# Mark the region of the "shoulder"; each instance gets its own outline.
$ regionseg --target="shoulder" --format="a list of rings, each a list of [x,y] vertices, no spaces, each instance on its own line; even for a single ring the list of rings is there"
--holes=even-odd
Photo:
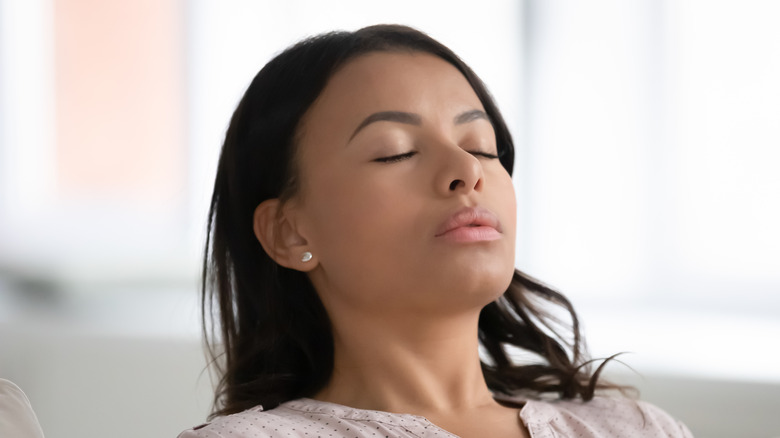
[[[282,436],[293,426],[294,422],[279,416],[278,409],[265,411],[261,405],[235,414],[216,417],[211,421],[183,431],[177,438],[213,438],[227,436],[238,438],[251,437],[265,437]]]
[[[596,397],[589,401],[574,400],[549,402],[529,401],[521,412],[521,417],[530,430],[534,428],[541,432],[534,436],[544,437],[542,430],[566,436],[578,436],[598,438],[605,437],[627,437],[692,438],[691,432],[680,422],[661,409],[652,404],[623,397]]]
[[[273,409],[265,410],[260,406],[238,413],[215,418],[212,422],[186,430],[180,434],[178,438],[210,438],[225,437],[238,438],[315,437],[320,436],[327,437],[354,436],[365,437],[382,436],[405,437],[417,436],[409,433],[409,429],[429,426],[414,416],[356,409],[334,404],[308,399],[299,399],[284,403]]]

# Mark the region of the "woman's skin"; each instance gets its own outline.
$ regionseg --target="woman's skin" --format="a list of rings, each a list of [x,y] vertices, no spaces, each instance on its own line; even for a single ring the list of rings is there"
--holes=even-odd
[[[514,270],[516,207],[512,180],[497,158],[495,134],[474,91],[456,68],[433,55],[405,52],[376,52],[356,58],[336,72],[299,126],[296,163],[301,190],[286,202],[267,200],[255,211],[255,232],[267,252],[281,265],[307,272],[332,321],[335,355],[333,378],[314,398],[358,408],[422,415],[441,428],[464,437],[515,437],[528,435],[515,410],[495,402],[483,379],[478,354],[477,326],[480,309],[506,291]],[[313,260],[301,262],[302,252],[311,251]]]

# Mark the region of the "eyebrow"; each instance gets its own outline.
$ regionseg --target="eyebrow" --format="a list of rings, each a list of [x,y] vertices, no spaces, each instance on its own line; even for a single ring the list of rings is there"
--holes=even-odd
[[[422,124],[422,119],[420,115],[413,113],[398,111],[383,111],[372,114],[367,117],[360,123],[352,134],[350,140],[356,136],[358,132],[367,126],[375,122],[382,121],[388,121],[418,126]],[[490,120],[486,113],[481,110],[475,109],[461,113],[454,118],[454,124],[458,125],[467,123],[479,119]]]
[[[355,137],[358,132],[367,126],[375,122],[382,121],[389,121],[419,126],[422,122],[422,118],[417,114],[398,111],[382,111],[370,115],[362,121],[351,135],[350,140]]]
[[[454,122],[457,125],[467,123],[475,120],[482,119],[490,121],[488,115],[482,110],[475,109],[462,113],[455,117]]]

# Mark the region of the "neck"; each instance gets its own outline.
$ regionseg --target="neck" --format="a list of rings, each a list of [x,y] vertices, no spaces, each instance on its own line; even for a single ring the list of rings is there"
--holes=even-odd
[[[349,321],[348,328],[334,324],[334,371],[330,381],[314,398],[358,408],[395,412],[412,412],[427,415],[456,412],[485,406],[494,402],[483,378],[479,359],[477,334],[479,310],[470,313],[447,316],[397,317],[353,314],[336,316],[332,321]]]

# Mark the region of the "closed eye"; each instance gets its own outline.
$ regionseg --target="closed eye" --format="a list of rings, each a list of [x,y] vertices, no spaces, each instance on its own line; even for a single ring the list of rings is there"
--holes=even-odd
[[[475,156],[482,157],[490,159],[495,159],[499,158],[498,155],[493,154],[485,152],[477,151],[470,151],[468,152]]]
[[[384,157],[377,158],[372,161],[378,162],[385,163],[390,163],[399,162],[410,158],[418,152],[415,151],[409,151],[411,152]]]

